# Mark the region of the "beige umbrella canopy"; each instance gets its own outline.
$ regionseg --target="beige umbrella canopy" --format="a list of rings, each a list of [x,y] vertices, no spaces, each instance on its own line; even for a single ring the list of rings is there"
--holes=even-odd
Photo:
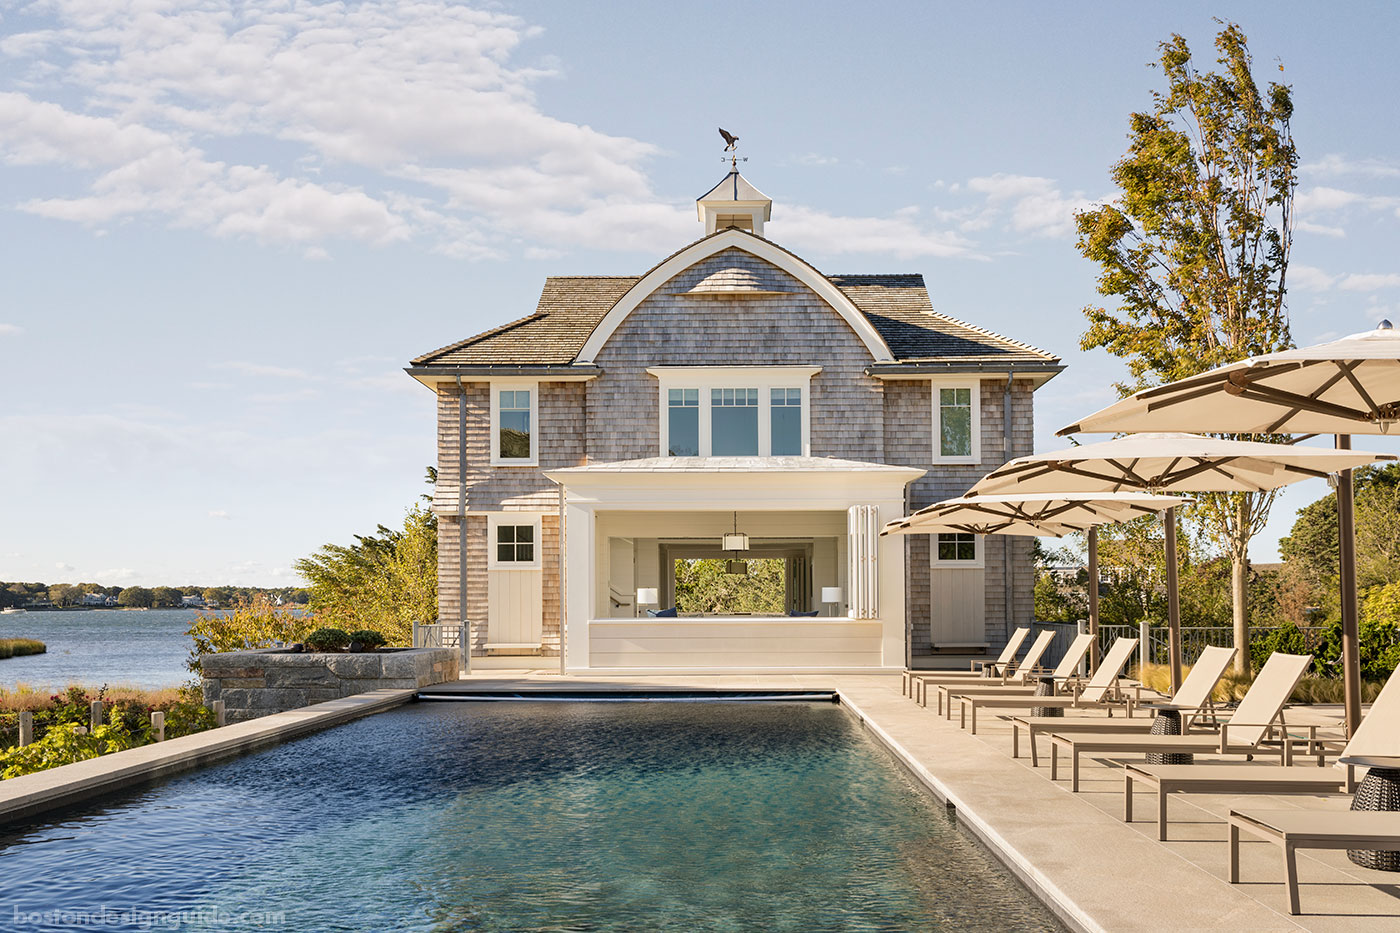
[[[1120,492],[1126,490],[1167,492],[1266,491],[1308,478],[1325,476],[1365,464],[1396,459],[1393,455],[1228,440],[1183,433],[1145,433],[1015,459],[1001,466],[974,485],[968,496],[999,495],[1014,492]],[[1170,508],[1165,512],[1169,642],[1173,691],[1181,681],[1180,623],[1176,575],[1176,509]]]
[[[1077,531],[1088,532],[1089,628],[1095,638],[1091,648],[1094,666],[1098,664],[1098,598],[1097,529],[1099,525],[1128,521],[1165,510],[1189,501],[1178,497],[1136,492],[1109,493],[1017,493],[957,498],[935,503],[905,518],[886,523],[881,535],[956,533],[991,534],[1058,537]]]
[[[1139,392],[1061,430],[1059,434],[1178,429],[1235,433],[1336,433],[1338,448],[1350,448],[1350,434],[1386,434],[1400,417],[1400,337],[1388,321],[1382,321],[1375,330],[1304,348],[1278,352],[1244,360],[1193,377]],[[1355,558],[1353,489],[1350,470],[1345,470],[1338,484],[1340,602],[1347,733],[1353,735],[1360,722],[1360,685]]]
[[[1254,357],[1189,378],[1139,392],[1060,430],[1060,434],[1179,430],[1242,433],[1387,433],[1400,417],[1400,336],[1386,320],[1376,330],[1355,334],[1336,341]]]

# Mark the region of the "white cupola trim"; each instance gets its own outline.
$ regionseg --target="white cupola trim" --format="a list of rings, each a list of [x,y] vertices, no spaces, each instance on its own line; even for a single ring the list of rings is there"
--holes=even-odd
[[[719,183],[697,200],[697,217],[705,226],[705,233],[709,235],[721,229],[733,227],[745,230],[763,236],[763,223],[771,218],[772,200],[757,189],[734,168]]]

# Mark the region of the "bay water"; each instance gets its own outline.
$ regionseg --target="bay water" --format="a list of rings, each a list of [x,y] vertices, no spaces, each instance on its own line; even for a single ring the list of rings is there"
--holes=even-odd
[[[35,638],[48,645],[45,654],[0,659],[0,686],[12,687],[21,682],[36,687],[61,688],[73,682],[96,688],[103,684],[148,687],[176,686],[194,677],[184,666],[192,643],[186,633],[198,614],[192,609],[113,610],[89,610],[28,612],[20,614],[0,614],[0,638]]]

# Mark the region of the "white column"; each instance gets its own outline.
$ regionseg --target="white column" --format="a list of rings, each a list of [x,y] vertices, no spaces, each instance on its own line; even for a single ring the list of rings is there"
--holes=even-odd
[[[589,621],[594,613],[595,558],[596,548],[593,511],[591,507],[566,503],[565,512],[566,534],[566,591],[563,595],[565,610],[564,624],[566,628],[564,668],[568,671],[587,670],[590,666]]]
[[[906,576],[904,536],[889,536],[878,539],[878,586],[881,629],[882,667],[904,669],[906,655],[906,623],[905,582]],[[904,503],[902,499],[883,501],[879,507],[877,527],[883,527],[883,522],[904,515]]]

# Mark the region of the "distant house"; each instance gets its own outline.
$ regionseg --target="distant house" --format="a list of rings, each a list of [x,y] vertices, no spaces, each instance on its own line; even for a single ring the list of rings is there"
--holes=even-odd
[[[84,606],[101,607],[112,607],[118,605],[117,598],[100,593],[95,592],[93,593],[84,593],[81,599],[80,605]]]
[[[1028,539],[961,535],[878,537],[882,524],[937,500],[961,494],[988,470],[1033,450],[1032,393],[1063,368],[1056,356],[934,311],[921,274],[829,275],[762,235],[773,204],[735,169],[696,202],[704,234],[640,275],[549,277],[534,313],[415,358],[406,371],[436,393],[438,481],[432,506],[439,519],[439,609],[442,622],[469,621],[475,666],[519,666],[524,658],[557,658],[567,670],[862,670],[957,664],[1000,648],[1011,625],[1032,619],[1034,574]],[[784,605],[765,614],[687,614],[676,607],[678,562],[722,559],[730,572],[743,573],[743,560],[782,560]]]
[[[207,608],[204,600],[201,595],[181,595],[181,607],[198,609]]]

